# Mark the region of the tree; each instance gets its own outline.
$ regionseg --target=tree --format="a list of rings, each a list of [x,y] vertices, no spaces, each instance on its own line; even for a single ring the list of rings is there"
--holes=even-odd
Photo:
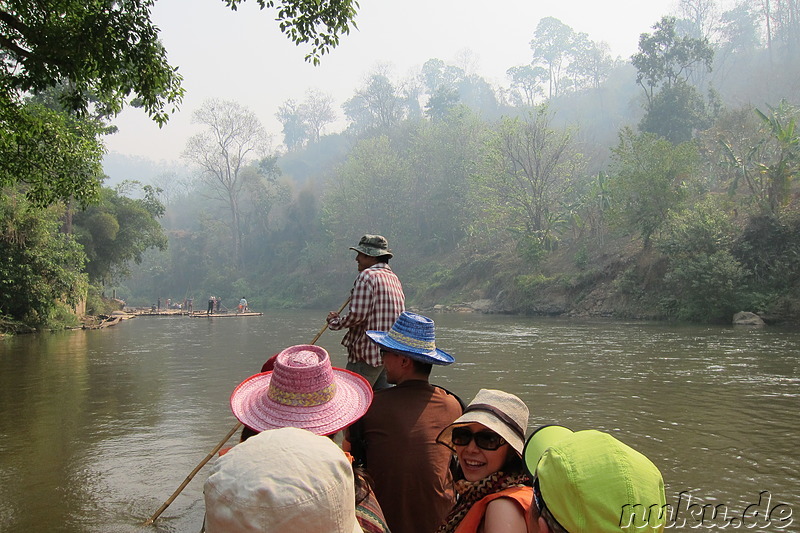
[[[423,65],[419,77],[427,94],[432,95],[443,88],[446,89],[455,89],[457,85],[466,75],[463,69],[452,65],[448,65],[443,61],[439,59],[429,59]]]
[[[400,227],[409,226],[409,221],[420,214],[409,210],[409,199],[412,195],[409,161],[391,145],[388,137],[381,136],[357,142],[346,161],[337,168],[323,199],[323,222],[328,231],[339,234],[341,228],[351,228],[372,227],[376,233],[396,233]]]
[[[416,252],[442,254],[455,250],[468,233],[468,228],[476,218],[482,216],[474,208],[474,204],[469,197],[472,175],[475,171],[475,155],[481,152],[487,137],[487,124],[478,118],[478,114],[463,106],[457,106],[446,116],[434,121],[422,121],[414,125],[409,137],[409,145],[403,157],[409,161],[411,166],[408,198],[410,203],[407,210],[411,215],[405,225],[409,234],[405,238],[417,244]]]
[[[288,99],[279,107],[278,111],[275,115],[283,126],[283,130],[284,143],[288,151],[294,151],[303,147],[308,140],[308,135],[307,126],[304,121],[301,106],[293,99]]]
[[[690,141],[695,129],[708,126],[709,120],[704,101],[694,88],[686,83],[681,81],[669,87],[665,87],[653,97],[648,106],[647,111],[639,123],[640,131],[658,135],[676,144]]]
[[[40,92],[58,85],[64,86],[61,101],[66,109],[83,115],[94,102],[104,115],[112,115],[120,111],[132,93],[151,118],[162,125],[167,119],[168,108],[179,104],[183,95],[180,74],[168,64],[165,50],[158,38],[159,29],[152,24],[150,13],[154,0],[128,0],[124,2],[57,0],[30,1],[24,0],[8,0],[0,9],[0,44],[4,52],[4,60],[0,69],[0,96],[6,105],[18,104],[22,94]]]
[[[333,109],[333,98],[329,95],[315,89],[309,89],[306,94],[306,97],[301,107],[301,112],[309,134],[311,142],[319,142],[324,127],[336,120],[336,114]]]
[[[258,253],[248,253],[244,256],[262,259],[267,255],[256,242],[267,238],[269,234],[273,209],[282,204],[288,203],[291,199],[290,184],[278,181],[281,174],[277,156],[272,155],[263,158],[255,164],[248,167],[243,175],[247,202],[244,204],[243,231],[253,245],[247,246],[248,250],[256,249]]]
[[[658,90],[662,88],[670,88],[681,82],[686,82],[691,71],[697,67],[704,68],[710,71],[713,57],[713,50],[706,39],[678,36],[676,29],[676,19],[672,17],[663,17],[654,27],[655,32],[641,34],[639,41],[639,52],[631,57],[632,63],[637,70],[637,82],[644,90],[648,103],[651,102]]]
[[[305,99],[302,103],[298,103],[293,99],[289,99],[282,104],[275,115],[283,125],[284,143],[289,151],[294,151],[304,146],[309,142],[318,143],[324,127],[337,119],[332,104],[333,100],[331,96],[314,89],[308,89]]]
[[[642,236],[645,248],[649,246],[651,236],[659,230],[671,212],[680,209],[693,183],[693,174],[698,166],[699,158],[696,146],[691,143],[674,144],[651,133],[634,134],[628,127],[621,132],[619,145],[613,150],[610,187],[612,201],[611,215],[617,226],[629,231],[635,230]]]
[[[745,304],[744,291],[747,271],[731,252],[737,230],[732,222],[729,211],[713,196],[689,208],[672,213],[661,235],[656,242],[656,248],[667,258],[667,266],[664,278],[664,296],[662,301],[668,312],[679,319],[700,321],[727,320]]]
[[[761,38],[757,20],[758,16],[753,6],[747,3],[743,3],[721,14],[720,21],[720,32],[722,39],[719,47],[727,54],[734,53],[742,54],[751,52],[761,45]]]
[[[459,98],[458,91],[454,88],[449,88],[441,85],[437,90],[430,94],[429,98],[425,106],[425,113],[429,118],[437,120],[444,119],[459,102]]]
[[[276,19],[282,32],[296,44],[312,43],[312,50],[304,58],[315,65],[320,64],[320,57],[338,45],[342,34],[349,34],[351,26],[356,27],[354,20],[359,3],[355,0],[321,0],[317,1],[297,0],[280,0],[277,4],[277,14]],[[256,0],[261,9],[276,7],[276,2],[272,0]],[[234,10],[246,0],[223,0],[230,8]]]
[[[530,107],[535,105],[536,98],[545,95],[541,85],[542,81],[546,80],[548,75],[547,70],[542,67],[534,67],[530,65],[524,65],[509,68],[506,73],[511,82],[511,87],[517,91],[517,101],[521,104]]]
[[[689,83],[689,77],[695,68],[700,67],[710,72],[713,58],[713,51],[706,38],[681,37],[677,35],[675,17],[664,17],[653,27],[656,31],[652,34],[641,34],[639,41],[639,52],[632,57],[632,63],[638,69],[637,82],[644,90],[647,100],[645,108],[645,115],[640,124],[641,131],[658,134],[676,143],[683,142],[691,138],[693,129],[704,123],[706,114],[705,105],[696,88]]]
[[[86,270],[91,284],[99,283],[104,284],[118,280],[129,275],[129,262],[141,263],[143,252],[150,248],[166,250],[167,240],[157,219],[164,215],[165,208],[157,198],[158,190],[149,185],[143,186],[144,198],[135,200],[124,195],[130,188],[141,184],[125,182],[116,189],[102,188],[100,202],[72,215],[76,240],[83,245],[87,257]]]
[[[64,208],[60,206],[41,208],[31,204],[20,191],[5,187],[0,193],[0,284],[0,315],[33,325],[48,325],[63,304],[74,306],[85,294],[87,283],[86,275],[82,273],[85,257],[80,245],[69,235],[59,232]]]
[[[128,102],[140,107],[159,125],[163,125],[180,104],[184,93],[179,72],[167,62],[167,52],[159,40],[159,29],[152,24],[151,13],[155,0],[108,1],[104,0],[6,0],[0,6],[0,53],[3,59],[0,69],[0,186],[20,181],[31,185],[31,199],[40,204],[73,197],[85,205],[96,197],[100,188],[97,178],[101,145],[96,138],[92,147],[89,140],[97,134],[39,109],[27,108],[23,103],[26,96],[39,94],[53,88],[60,88],[60,112],[83,118],[92,113],[106,118],[117,114]],[[349,33],[357,8],[355,0],[323,0],[317,3],[298,0],[256,0],[262,8],[277,7],[280,30],[297,44],[312,43],[312,50],[305,58],[317,65],[321,56],[337,45],[341,35]],[[223,0],[234,11],[243,0]]]
[[[427,117],[442,119],[459,103],[484,112],[489,116],[496,114],[497,102],[493,88],[481,77],[474,74],[467,74],[466,69],[453,65],[449,65],[438,59],[430,59],[424,64],[418,77],[422,83],[428,97],[425,107]],[[462,53],[462,59],[467,68],[473,57],[469,51],[465,49]]]
[[[555,130],[550,124],[552,116],[545,106],[541,106],[519,118],[506,118],[502,120],[496,132],[487,160],[489,165],[479,179],[483,193],[497,199],[499,209],[509,214],[507,223],[520,225],[526,236],[532,238],[545,248],[554,244],[554,229],[559,215],[558,207],[575,178],[582,171],[583,161],[572,145],[572,140],[568,132]]]
[[[38,101],[30,100],[19,105],[0,101],[0,187],[22,184],[29,200],[38,206],[48,206],[59,200],[69,201],[74,200],[85,206],[96,199],[100,188],[101,164],[104,149],[97,137],[101,130],[97,123],[87,119],[78,119],[48,107]]]
[[[193,122],[206,126],[206,131],[192,136],[187,142],[183,157],[200,169],[200,177],[214,193],[216,200],[226,203],[230,216],[230,229],[232,238],[233,256],[238,267],[243,269],[241,249],[242,239],[241,226],[240,195],[243,186],[242,171],[248,163],[266,154],[268,147],[268,138],[261,123],[253,112],[234,102],[215,100],[207,100],[193,115]]]
[[[800,134],[797,129],[797,120],[800,115],[800,111],[784,101],[777,107],[770,107],[769,114],[756,109],[755,111],[760,121],[760,127],[756,133],[729,132],[720,139],[729,167],[735,171],[729,187],[729,192],[733,195],[741,184],[745,185],[761,214],[777,215],[788,202],[791,184],[800,172]]]
[[[530,41],[530,46],[533,52],[533,64],[543,63],[548,72],[548,78],[549,84],[548,97],[558,96],[562,72],[569,53],[573,46],[574,32],[572,28],[553,17],[545,17],[538,22],[534,39]]]
[[[370,75],[365,85],[356,91],[355,95],[343,104],[345,114],[350,123],[349,129],[358,133],[363,133],[373,130],[384,131],[400,122],[406,114],[407,107],[399,88],[395,86],[385,74],[377,72]]]
[[[588,87],[598,90],[607,77],[613,66],[608,44],[604,42],[599,43],[589,40],[588,35],[584,33],[575,34],[574,45],[571,53],[572,59],[567,69],[567,73],[571,75],[575,81],[578,88]]]
[[[679,0],[678,7],[682,20],[688,23],[687,34],[692,37],[711,41],[718,30],[718,26],[720,18],[715,0]]]

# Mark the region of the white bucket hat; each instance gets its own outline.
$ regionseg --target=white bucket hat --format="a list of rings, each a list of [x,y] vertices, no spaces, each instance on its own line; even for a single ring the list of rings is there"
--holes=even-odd
[[[362,533],[355,514],[355,495],[352,466],[340,448],[329,438],[315,435],[307,430],[288,427],[264,431],[237,445],[215,463],[204,487],[207,533],[285,533],[308,532]]]
[[[452,441],[452,431],[454,427],[471,423],[479,423],[501,436],[516,452],[521,457],[523,452],[525,436],[528,424],[529,410],[523,401],[515,395],[498,390],[488,389],[481,389],[466,408],[464,414],[443,430],[437,437],[437,442],[455,450]]]

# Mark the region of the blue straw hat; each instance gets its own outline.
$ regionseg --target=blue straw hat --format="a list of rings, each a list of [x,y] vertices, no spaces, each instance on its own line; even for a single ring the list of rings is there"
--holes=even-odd
[[[447,353],[436,348],[435,339],[434,323],[430,318],[409,312],[403,312],[396,321],[389,332],[375,331],[366,331],[369,338],[383,348],[422,362],[437,365],[449,365],[455,361],[454,357]]]

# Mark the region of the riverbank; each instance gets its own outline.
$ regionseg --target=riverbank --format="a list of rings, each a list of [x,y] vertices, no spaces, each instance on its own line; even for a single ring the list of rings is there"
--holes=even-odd
[[[551,317],[731,324],[736,313],[743,311],[757,313],[768,325],[800,325],[800,286],[792,279],[783,280],[786,286],[751,283],[744,277],[736,284],[725,278],[726,272],[714,270],[710,264],[692,272],[694,277],[677,279],[682,272],[677,262],[654,247],[645,247],[640,240],[621,240],[599,243],[594,247],[563,247],[548,254],[536,263],[524,260],[513,248],[497,249],[493,255],[479,258],[458,255],[445,258],[437,270],[427,266],[423,277],[422,270],[403,277],[408,299],[418,308],[425,311],[474,312]]]

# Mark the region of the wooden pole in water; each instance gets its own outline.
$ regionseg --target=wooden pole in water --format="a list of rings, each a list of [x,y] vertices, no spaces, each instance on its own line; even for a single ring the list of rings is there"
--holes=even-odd
[[[143,525],[152,525],[155,521],[177,497],[199,471],[201,468],[211,460],[242,425],[241,421],[237,423],[228,433],[194,469],[174,492]],[[310,344],[314,345],[322,335],[328,327],[327,321],[324,327],[319,331]],[[350,301],[350,296],[343,304],[337,312],[341,313]]]

